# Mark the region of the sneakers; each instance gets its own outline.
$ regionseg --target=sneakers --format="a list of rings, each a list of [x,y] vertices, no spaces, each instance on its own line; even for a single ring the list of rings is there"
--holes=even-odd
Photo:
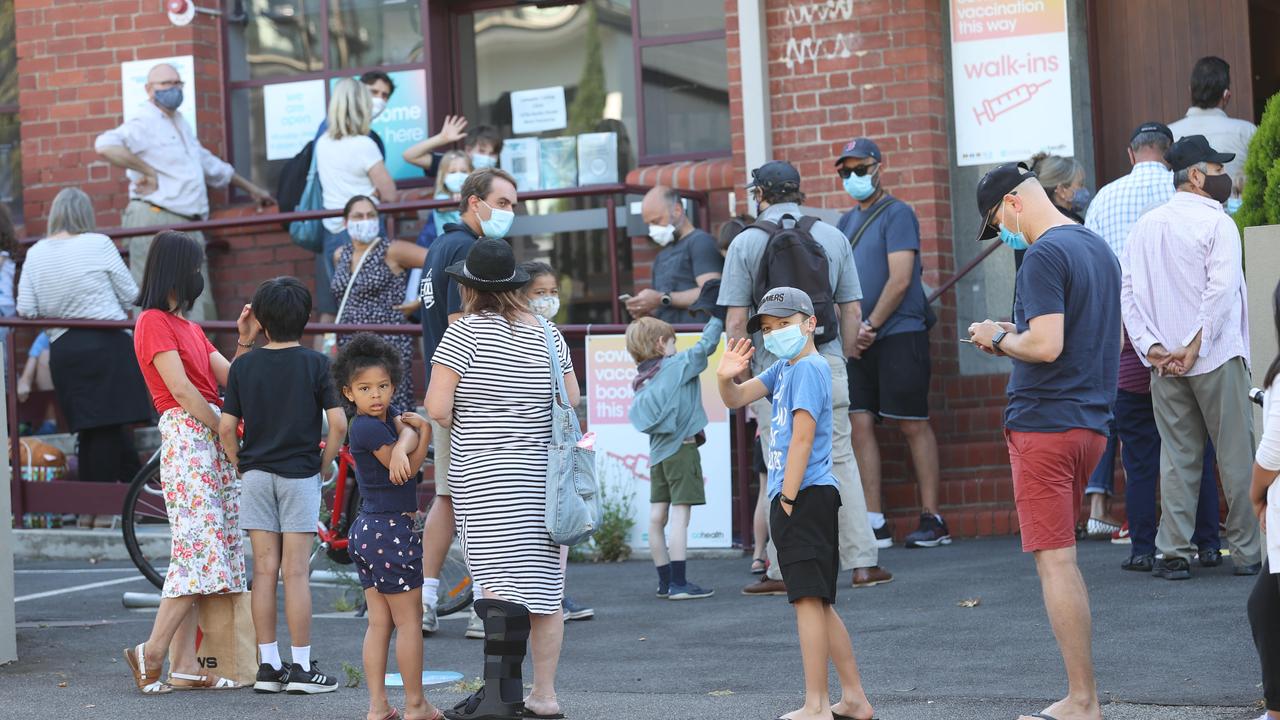
[[[1236,565],[1233,570],[1233,575],[1238,576],[1254,576],[1260,574],[1262,563],[1257,563],[1241,565]]]
[[[876,546],[880,549],[887,549],[893,547],[893,540],[891,531],[887,523],[878,528],[873,528],[873,532],[875,537]]]
[[[920,519],[920,525],[917,530],[906,536],[905,547],[910,548],[928,548],[951,544],[951,536],[945,522],[941,518],[930,513],[922,513]]]
[[[1090,517],[1087,523],[1086,532],[1089,538],[1096,539],[1110,538],[1115,533],[1119,532],[1123,526],[1105,519]]]
[[[757,596],[786,595],[787,590],[784,582],[780,580],[773,580],[766,577],[745,587],[741,591],[743,595]]]
[[[1121,568],[1125,570],[1139,572],[1152,572],[1154,565],[1154,557],[1150,554],[1134,554],[1121,563]]]
[[[573,621],[588,620],[594,617],[594,609],[580,605],[567,596],[565,596],[562,601],[563,616],[565,621]]]
[[[284,691],[289,675],[288,670],[284,667],[278,670],[267,663],[262,663],[258,669],[255,682],[253,686],[254,692],[266,694],[271,693],[279,693]]]
[[[665,584],[660,582],[655,594],[658,599],[669,599],[670,587],[669,583]]]
[[[714,590],[704,589],[691,582],[683,585],[672,585],[669,590],[669,600],[676,601],[708,598],[714,594]]]
[[[428,606],[424,605],[422,623],[422,630],[424,634],[433,634],[439,630],[439,622],[437,612],[435,607]]]
[[[470,612],[470,616],[465,634],[465,637],[469,639],[485,639],[485,633],[483,621],[478,615],[472,607]]]
[[[1131,544],[1130,533],[1127,520],[1118,531],[1111,533],[1111,543],[1118,545],[1127,545]]]
[[[1155,560],[1152,572],[1153,576],[1170,580],[1183,580],[1191,578],[1190,567],[1189,563],[1185,558],[1173,557],[1171,558],[1162,558]]]
[[[304,670],[300,665],[295,663],[285,666],[285,691],[289,694],[317,694],[333,692],[337,689],[337,679],[319,672],[316,662],[312,661],[310,670]]]
[[[1198,555],[1198,560],[1201,567],[1208,568],[1217,567],[1222,564],[1222,556],[1219,550],[1211,548],[1204,548],[1199,550]]]

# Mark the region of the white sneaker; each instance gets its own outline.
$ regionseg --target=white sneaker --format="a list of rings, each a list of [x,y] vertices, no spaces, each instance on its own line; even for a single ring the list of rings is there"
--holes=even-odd
[[[423,611],[422,630],[425,634],[433,634],[438,631],[439,625],[436,608],[424,605]]]
[[[465,637],[469,639],[484,639],[485,635],[484,627],[482,619],[476,613],[473,608],[470,612],[470,616],[465,634]]]

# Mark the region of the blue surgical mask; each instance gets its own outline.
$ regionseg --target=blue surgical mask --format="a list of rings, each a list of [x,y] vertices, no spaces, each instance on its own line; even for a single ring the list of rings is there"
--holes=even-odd
[[[1025,234],[1020,231],[1020,214],[1018,217],[1018,231],[1011,231],[1001,222],[999,225],[999,237],[1001,241],[1015,251],[1029,249],[1029,243],[1026,239]]]
[[[491,211],[490,219],[480,221],[483,235],[490,238],[501,239],[505,238],[513,223],[515,215],[513,211],[492,208],[488,203],[481,200]]]
[[[1239,197],[1230,197],[1225,205],[1225,210],[1229,215],[1233,215],[1238,211],[1242,204],[1242,199]]]
[[[843,180],[843,186],[847,193],[856,200],[861,201],[865,200],[875,193],[875,183],[871,172],[861,176],[851,173],[848,177]]]
[[[1091,192],[1086,188],[1082,187],[1074,192],[1072,199],[1072,209],[1080,215],[1084,215],[1092,198]]]
[[[471,156],[472,165],[476,170],[496,167],[498,163],[497,158],[491,155],[476,153],[472,153]]]
[[[447,174],[444,178],[444,187],[452,193],[459,193],[469,173],[465,172],[453,172]]]
[[[172,111],[177,110],[183,102],[183,88],[179,86],[155,90],[154,95],[155,102],[162,107]]]
[[[804,348],[808,339],[801,329],[801,325],[791,325],[784,328],[772,331],[764,335],[764,343],[765,349],[775,356],[785,360],[790,360],[796,357]]]

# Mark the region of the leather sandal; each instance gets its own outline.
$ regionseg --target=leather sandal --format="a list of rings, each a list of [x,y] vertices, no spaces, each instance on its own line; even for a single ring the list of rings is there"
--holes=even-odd
[[[124,649],[124,658],[132,671],[137,689],[145,695],[152,695],[167,694],[173,692],[173,687],[159,679],[160,671],[156,671],[154,675],[148,674],[146,667],[145,654],[145,643],[141,643],[133,647]]]
[[[243,685],[235,681],[213,674],[193,675],[181,673],[170,672],[167,682],[174,690],[181,691],[216,690],[227,690],[242,689]]]

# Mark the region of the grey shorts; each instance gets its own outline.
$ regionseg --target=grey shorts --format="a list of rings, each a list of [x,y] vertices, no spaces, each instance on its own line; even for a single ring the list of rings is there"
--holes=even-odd
[[[260,530],[278,533],[294,532],[305,533],[316,533],[321,501],[321,479],[318,474],[308,478],[288,478],[258,470],[248,470],[243,474],[241,484],[240,525],[243,530]]]
[[[431,420],[434,457],[434,476],[437,496],[452,496],[447,481],[450,461],[450,429],[442,426],[433,420]]]

